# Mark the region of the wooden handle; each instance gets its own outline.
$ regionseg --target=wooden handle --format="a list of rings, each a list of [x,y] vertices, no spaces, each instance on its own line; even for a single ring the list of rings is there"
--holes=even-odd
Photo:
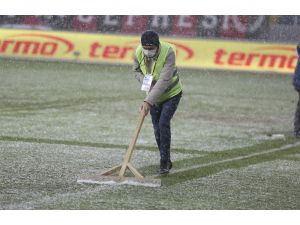
[[[124,159],[122,165],[122,167],[120,171],[119,176],[124,176],[125,171],[127,167],[129,161],[130,161],[134,148],[136,144],[137,139],[141,129],[145,116],[141,111],[135,131],[128,148]]]

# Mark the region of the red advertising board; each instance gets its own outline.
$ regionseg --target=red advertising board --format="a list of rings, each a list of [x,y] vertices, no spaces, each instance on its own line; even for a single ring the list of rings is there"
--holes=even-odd
[[[247,27],[248,21],[248,16],[223,16],[223,20],[221,25],[219,28],[220,32],[219,33],[219,37],[242,38],[246,38],[247,31],[248,31]]]
[[[141,33],[146,30],[147,30],[148,24],[148,16],[137,16],[132,15],[128,16],[123,16],[122,21],[122,26],[121,31],[125,33],[135,33],[133,34]]]
[[[96,31],[97,29],[97,17],[95,16],[86,16],[80,15],[82,16],[74,16],[72,23],[72,26],[75,31]]]
[[[180,16],[174,16],[173,20],[172,29],[172,34],[180,36],[190,36],[192,37],[197,35],[197,16],[188,16],[182,15]]]

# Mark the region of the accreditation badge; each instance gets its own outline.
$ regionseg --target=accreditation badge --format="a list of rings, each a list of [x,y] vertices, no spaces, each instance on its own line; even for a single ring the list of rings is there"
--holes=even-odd
[[[144,76],[143,83],[141,89],[143,91],[149,92],[149,90],[150,90],[153,78],[154,77],[150,74],[148,74]]]

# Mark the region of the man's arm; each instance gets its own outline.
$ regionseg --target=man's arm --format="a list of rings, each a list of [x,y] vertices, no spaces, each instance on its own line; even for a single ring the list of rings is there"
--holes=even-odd
[[[300,92],[300,43],[297,47],[297,51],[298,59],[296,67],[294,73],[293,80],[293,84],[296,90]]]
[[[298,58],[297,66],[296,66],[293,78],[293,84],[296,90],[300,92],[300,58]]]
[[[132,68],[135,74],[135,78],[140,82],[141,85],[143,82],[144,76],[140,68],[140,66],[136,56],[134,56],[133,68],[132,66]]]

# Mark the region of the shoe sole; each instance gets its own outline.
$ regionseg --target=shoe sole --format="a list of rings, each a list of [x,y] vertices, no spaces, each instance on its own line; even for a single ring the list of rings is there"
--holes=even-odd
[[[167,172],[159,172],[159,175],[162,175],[169,174],[169,171],[165,171]]]
[[[157,172],[161,175],[170,173],[169,172],[170,169],[171,171],[172,165],[172,163],[169,164],[169,169],[165,171],[164,172],[160,171]]]

